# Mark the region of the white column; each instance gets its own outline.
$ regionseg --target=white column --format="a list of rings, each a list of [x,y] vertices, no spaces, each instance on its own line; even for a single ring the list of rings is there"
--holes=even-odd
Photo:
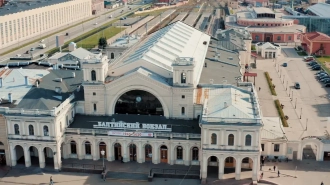
[[[93,141],[95,142],[92,142],[92,152],[93,160],[98,160],[99,158],[99,152],[96,147],[97,141]]]
[[[45,156],[43,151],[44,147],[39,147],[38,150],[39,158],[39,162],[40,168],[45,168]]]
[[[12,163],[11,161],[12,166],[16,166],[17,162],[17,159],[15,145],[14,147],[11,143],[10,147],[11,159]]]
[[[316,151],[317,149],[316,156],[316,160],[319,161],[323,161],[324,156],[323,147],[323,143],[320,143],[318,147],[317,145]]]
[[[62,156],[61,151],[61,144],[59,144],[56,146],[57,150],[55,152],[57,153],[54,155],[54,159],[55,157],[57,159],[56,163],[57,161],[57,165],[58,169],[61,169],[62,164],[61,157],[62,157],[61,154]],[[55,161],[54,162],[56,165]]]
[[[83,151],[84,146],[84,142],[83,144],[80,138],[78,142],[76,145],[77,149],[76,147],[77,152],[77,156],[80,160],[84,158],[85,154],[85,151]]]
[[[24,146],[23,150],[24,148],[24,153],[25,165],[26,167],[30,167],[31,165],[31,158],[29,148],[28,146]]]
[[[111,140],[109,139],[106,143],[107,147],[106,145],[107,151],[107,160],[109,161],[113,161],[114,159],[114,154],[113,150],[114,150],[112,145],[111,144]]]
[[[237,146],[243,146],[242,140],[243,134],[242,132],[244,132],[240,129],[239,128],[237,135],[238,133],[238,138],[236,142],[234,140],[234,144],[236,147],[237,149]]]
[[[208,164],[207,157],[204,153],[202,160],[202,166],[201,171],[202,181],[206,180],[207,176],[207,166]]]
[[[158,162],[160,155],[159,157],[159,152],[160,148],[159,150],[158,145],[156,142],[152,147],[152,162],[153,164],[157,164],[160,162]]]
[[[142,163],[143,161],[143,157],[144,155],[142,153],[143,149],[142,146],[143,148],[142,143],[141,141],[139,142],[137,148],[138,146],[137,150],[138,148],[137,157],[137,161],[138,163]]]
[[[223,157],[218,158],[219,160],[218,167],[219,165],[219,171],[218,169],[219,173],[218,179],[219,177],[219,179],[223,179],[224,171],[224,164],[225,162]]]
[[[191,151],[190,146],[188,143],[185,148],[184,160],[184,164],[188,166],[190,165],[191,160],[190,155],[191,157]]]
[[[124,151],[122,151],[123,159],[124,162],[128,162],[129,161],[128,156],[128,148],[126,140],[123,142],[122,150]]]
[[[220,135],[221,139],[220,145],[227,145],[226,142],[225,136],[226,138],[225,133],[226,135],[225,130],[221,130],[220,134],[221,133]]]
[[[260,156],[258,160],[258,157],[259,156],[253,158],[253,167],[252,172],[253,170],[252,179],[254,181],[258,180],[257,179],[259,167],[258,169],[258,161],[260,158]]]
[[[236,180],[240,180],[241,168],[242,161],[240,157],[238,157],[234,160],[236,160],[235,163],[236,163],[235,172],[235,178]]]
[[[58,161],[58,157],[56,156],[61,155],[56,152],[56,155],[53,156],[54,168],[56,170],[60,169],[59,168]]]
[[[201,143],[209,144],[211,142],[209,142],[207,137],[208,137],[207,133],[207,129],[203,129],[204,140],[205,141]]]
[[[176,145],[174,143],[170,143],[169,147],[168,148],[168,152],[170,155],[168,162],[170,165],[176,164],[175,163],[176,158],[174,153],[176,148],[173,148],[175,147],[171,145]]]
[[[297,160],[302,160],[302,155],[303,151],[301,143],[299,143],[298,147],[297,156]]]

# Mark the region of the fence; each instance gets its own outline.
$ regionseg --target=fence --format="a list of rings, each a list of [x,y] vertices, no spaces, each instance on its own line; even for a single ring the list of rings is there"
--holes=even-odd
[[[152,168],[150,171],[149,176],[156,177],[174,178],[183,178],[183,177],[187,179],[199,179],[200,177],[200,170],[192,170],[186,169],[188,170],[180,169],[168,169]]]
[[[70,163],[66,163],[68,164],[63,164],[62,167],[61,171],[68,172],[77,172],[88,173],[101,174],[103,170],[103,166],[101,165],[88,164]]]

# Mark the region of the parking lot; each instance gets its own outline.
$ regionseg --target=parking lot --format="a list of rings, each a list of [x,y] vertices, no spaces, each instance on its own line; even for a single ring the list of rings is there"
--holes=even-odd
[[[299,140],[305,136],[324,136],[326,129],[323,127],[328,126],[330,114],[330,95],[329,97],[330,88],[326,88],[324,83],[317,81],[315,74],[317,72],[310,69],[311,67],[300,57],[293,55],[287,56],[282,50],[282,55],[276,60],[269,59],[257,61],[259,70],[268,71],[276,90],[277,96],[273,96],[273,99],[279,99],[284,106],[284,114],[289,116],[289,127],[285,128],[285,133],[289,140]],[[294,82],[299,82],[301,89],[294,89]],[[283,63],[287,63],[287,67],[282,66]]]

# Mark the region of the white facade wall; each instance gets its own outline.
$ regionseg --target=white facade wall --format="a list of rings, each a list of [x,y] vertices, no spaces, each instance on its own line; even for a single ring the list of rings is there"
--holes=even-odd
[[[53,5],[29,10],[3,16],[0,16],[0,49],[23,41],[27,39],[39,36],[44,33],[51,31],[55,29],[86,18],[92,16],[91,4],[91,0],[73,0]]]

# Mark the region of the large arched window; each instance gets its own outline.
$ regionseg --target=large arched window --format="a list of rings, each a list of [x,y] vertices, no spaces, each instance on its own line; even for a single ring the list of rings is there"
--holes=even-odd
[[[183,148],[180,146],[178,146],[177,149],[177,158],[178,160],[182,160],[183,158]]]
[[[182,72],[181,75],[181,83],[186,83],[186,73]]]
[[[192,150],[192,160],[194,161],[198,161],[198,154],[199,152],[197,147],[194,147]]]
[[[247,134],[249,135],[246,135],[245,140],[245,146],[251,146],[251,135]]]
[[[16,124],[15,123],[14,128],[15,135],[20,135],[19,126],[20,125]]]
[[[76,142],[75,141],[71,141],[70,144],[71,154],[77,154],[76,149]]]
[[[217,136],[214,132],[211,136],[211,144],[217,144]]]
[[[93,69],[91,72],[91,81],[96,81],[96,73]]]
[[[29,131],[29,135],[34,135],[34,129],[33,125],[29,125],[29,129],[28,127]]]
[[[91,155],[91,143],[88,141],[86,141],[85,144],[85,154],[87,155]]]
[[[43,128],[44,136],[49,136],[49,131],[48,126],[44,126]]]
[[[228,144],[229,146],[233,146],[234,144],[234,135],[233,134],[229,134],[228,139]]]

